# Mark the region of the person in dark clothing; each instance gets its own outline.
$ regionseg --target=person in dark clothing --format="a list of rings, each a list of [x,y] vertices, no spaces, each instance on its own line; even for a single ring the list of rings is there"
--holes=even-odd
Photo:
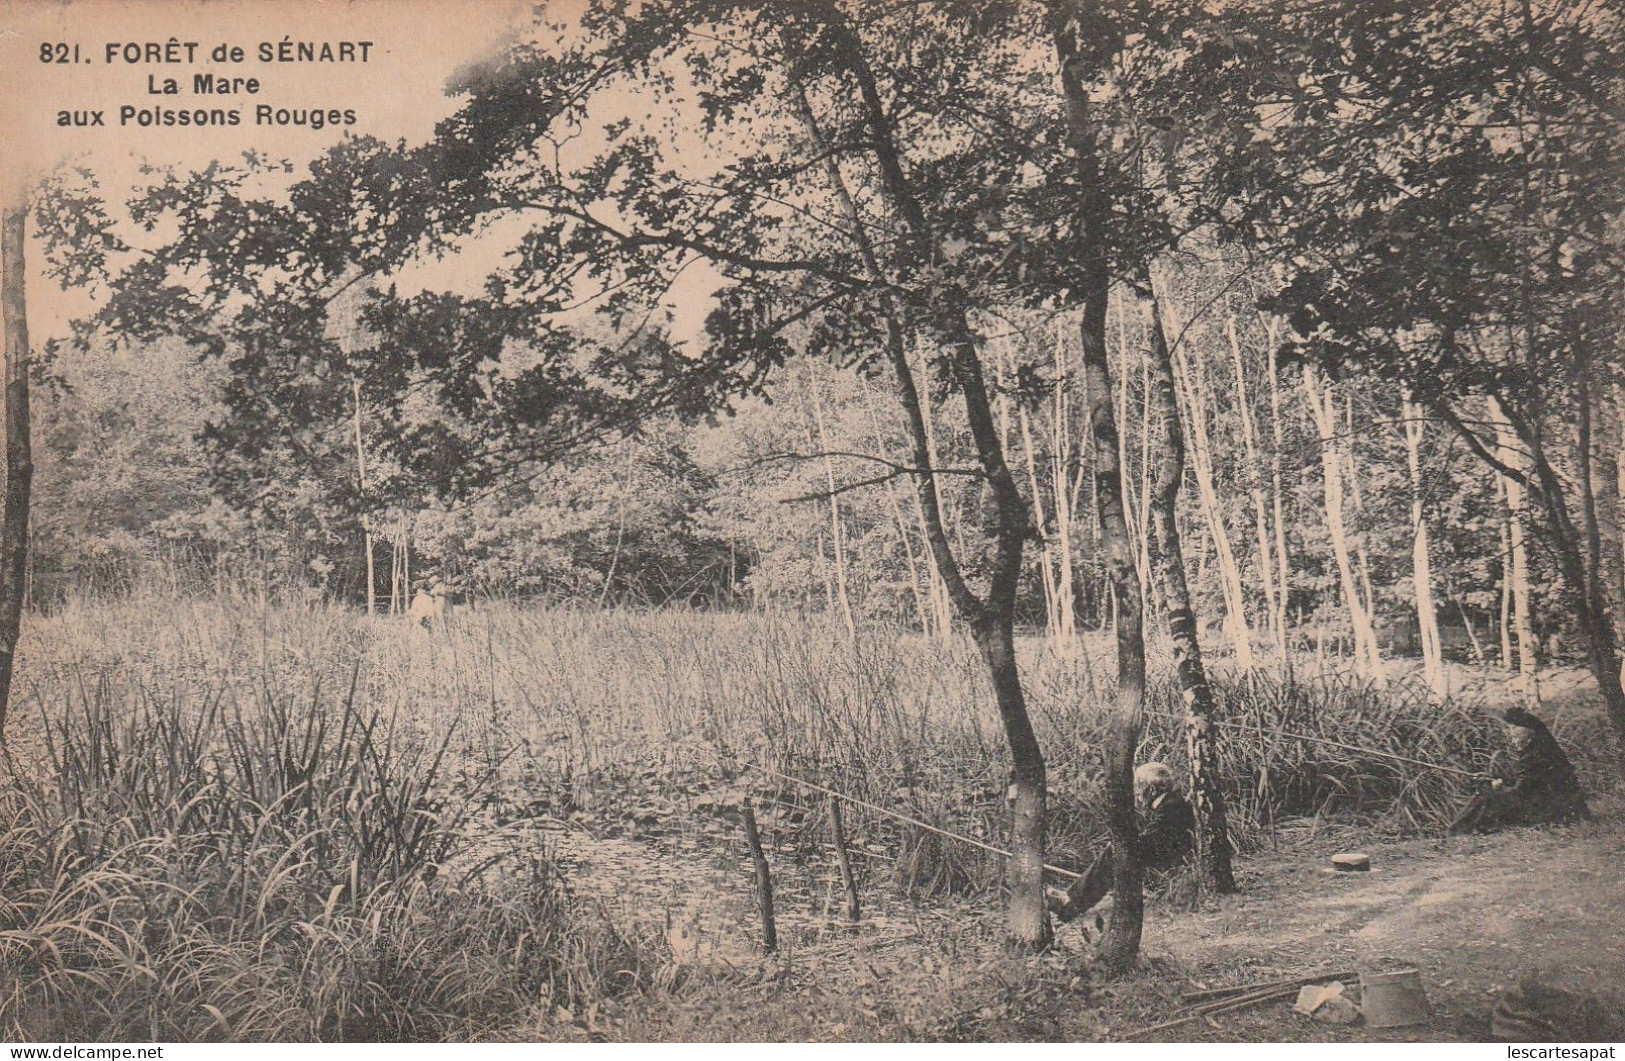
[[[1497,778],[1473,798],[1451,826],[1450,833],[1485,832],[1512,826],[1570,822],[1590,818],[1588,804],[1571,762],[1543,722],[1524,708],[1512,707],[1502,715],[1513,759],[1510,785]]]
[[[1195,817],[1189,802],[1177,788],[1174,772],[1163,763],[1146,763],[1136,770],[1134,780],[1142,811],[1136,854],[1149,870],[1164,872],[1177,868],[1189,858],[1193,848]],[[1113,883],[1113,849],[1109,846],[1067,890],[1063,896],[1050,895],[1050,909],[1062,924],[1072,921],[1098,904],[1111,890]]]

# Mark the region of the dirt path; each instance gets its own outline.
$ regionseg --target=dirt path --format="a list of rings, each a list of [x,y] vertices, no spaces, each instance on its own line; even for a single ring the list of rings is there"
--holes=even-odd
[[[1430,1025],[1384,1033],[1324,1027],[1292,1016],[1283,1005],[1182,1030],[1185,1038],[1481,1039],[1497,993],[1532,968],[1542,969],[1550,981],[1576,990],[1617,989],[1625,983],[1625,899],[1620,868],[1625,857],[1625,824],[1616,819],[1567,829],[1515,831],[1448,842],[1416,841],[1370,847],[1372,873],[1344,874],[1327,871],[1325,858],[1343,845],[1320,843],[1275,862],[1256,864],[1242,882],[1247,892],[1200,914],[1158,910],[1148,933],[1147,954],[1197,983],[1235,983],[1301,970],[1414,966],[1421,970],[1436,1016]]]
[[[1625,986],[1625,911],[1619,881],[1625,858],[1625,820],[1613,814],[1596,823],[1559,830],[1522,830],[1449,842],[1415,841],[1367,846],[1374,870],[1365,874],[1335,874],[1326,869],[1328,856],[1351,847],[1349,839],[1324,836],[1243,863],[1243,893],[1196,913],[1158,901],[1149,910],[1141,970],[1122,981],[1099,983],[1089,967],[1089,942],[1077,926],[1062,930],[1056,949],[1037,957],[1012,953],[1003,942],[1001,919],[985,900],[955,908],[932,906],[811,945],[791,945],[775,958],[751,957],[748,918],[736,915],[724,930],[730,975],[698,977],[687,988],[622,1015],[616,1037],[721,1041],[938,1040],[1084,1040],[1120,1037],[1178,1015],[1181,989],[1251,982],[1334,968],[1420,968],[1435,1015],[1427,1025],[1386,1031],[1320,1024],[1292,1014],[1287,1002],[1184,1026],[1153,1038],[1186,1041],[1481,1041],[1488,1038],[1488,1019],[1499,992],[1533,967],[1561,986],[1587,990]]]

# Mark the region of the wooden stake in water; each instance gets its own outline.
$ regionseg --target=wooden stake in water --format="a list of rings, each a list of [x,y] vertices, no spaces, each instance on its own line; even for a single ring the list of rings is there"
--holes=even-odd
[[[776,950],[777,940],[770,869],[764,852],[753,807],[747,799],[742,805],[741,812],[747,844],[750,850],[755,872],[757,898],[762,925],[763,947],[770,954]]]
[[[858,891],[844,834],[841,806],[837,799],[830,797],[828,803],[831,824],[832,840],[836,855],[846,900],[846,915],[849,922],[856,923],[862,918]]]

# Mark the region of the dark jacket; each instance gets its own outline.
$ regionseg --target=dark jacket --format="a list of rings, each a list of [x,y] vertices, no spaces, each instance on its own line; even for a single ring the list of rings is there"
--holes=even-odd
[[[1570,821],[1590,817],[1584,793],[1571,762],[1543,722],[1528,712],[1518,711],[1516,718],[1508,711],[1508,719],[1528,733],[1521,747],[1516,749],[1513,764],[1513,782],[1507,793],[1516,799],[1519,813],[1515,816],[1528,824]]]
[[[1139,857],[1147,868],[1164,871],[1179,867],[1189,856],[1193,846],[1195,819],[1192,807],[1183,795],[1175,790],[1162,795],[1148,807],[1144,815],[1139,837]]]

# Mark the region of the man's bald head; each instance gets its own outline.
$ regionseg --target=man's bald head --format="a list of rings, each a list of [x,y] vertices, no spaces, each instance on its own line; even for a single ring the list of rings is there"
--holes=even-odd
[[[1134,783],[1136,791],[1142,799],[1148,802],[1160,795],[1173,790],[1176,786],[1176,775],[1170,767],[1160,762],[1148,762],[1137,768],[1134,774]]]

